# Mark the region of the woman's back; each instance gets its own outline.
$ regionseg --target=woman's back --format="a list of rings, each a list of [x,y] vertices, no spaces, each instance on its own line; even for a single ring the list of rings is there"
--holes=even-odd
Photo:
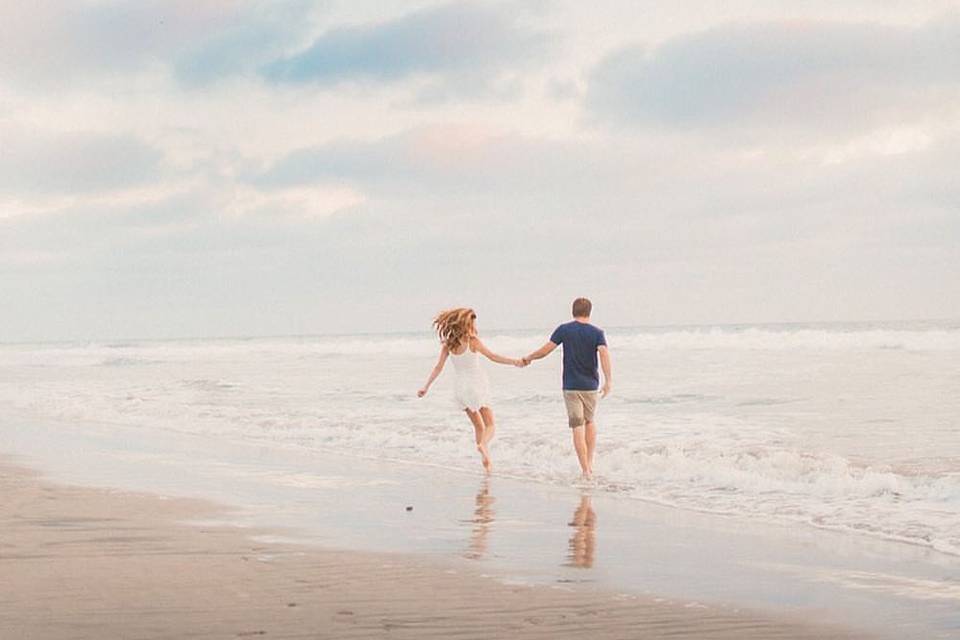
[[[488,405],[487,397],[489,393],[488,382],[480,361],[480,355],[478,351],[471,350],[469,342],[461,353],[450,352],[450,359],[452,360],[455,372],[454,397],[457,404],[462,408],[468,408],[474,411],[478,411],[480,407]]]
[[[458,375],[479,375],[482,371],[480,363],[479,352],[471,350],[469,343],[463,347],[463,351],[459,353],[450,352],[450,357],[453,363],[455,371]]]

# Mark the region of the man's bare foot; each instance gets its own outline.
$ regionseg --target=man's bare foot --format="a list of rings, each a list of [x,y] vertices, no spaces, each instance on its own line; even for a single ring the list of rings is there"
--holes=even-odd
[[[488,451],[484,443],[477,444],[477,448],[481,455],[482,459],[482,463],[486,472],[489,473],[492,471],[492,462]]]

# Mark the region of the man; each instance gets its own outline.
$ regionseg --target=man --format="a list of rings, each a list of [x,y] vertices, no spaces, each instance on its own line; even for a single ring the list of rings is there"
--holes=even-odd
[[[522,359],[525,365],[549,355],[558,345],[563,345],[563,392],[575,449],[584,478],[591,479],[596,440],[596,425],[594,419],[599,385],[598,364],[598,354],[603,371],[604,382],[600,395],[605,398],[611,391],[611,365],[604,332],[590,323],[592,304],[587,298],[577,298],[572,305],[573,321],[560,325],[542,347]]]

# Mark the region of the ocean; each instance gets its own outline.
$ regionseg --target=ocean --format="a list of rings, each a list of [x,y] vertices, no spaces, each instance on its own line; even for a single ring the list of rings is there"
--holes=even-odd
[[[688,510],[828,529],[922,546],[947,554],[960,555],[960,322],[889,323],[606,328],[614,369],[614,394],[599,405],[596,492]],[[403,334],[0,345],[0,422],[117,425],[157,438],[191,434],[226,443],[427,465],[457,472],[481,469],[468,420],[452,403],[452,365],[423,400],[415,397],[438,356],[438,343],[431,334]],[[569,485],[579,477],[560,392],[560,356],[559,352],[522,370],[486,361],[499,434],[491,446],[496,473],[522,482]],[[545,342],[551,328],[533,331],[491,331],[481,334],[488,347],[507,356],[521,356]]]

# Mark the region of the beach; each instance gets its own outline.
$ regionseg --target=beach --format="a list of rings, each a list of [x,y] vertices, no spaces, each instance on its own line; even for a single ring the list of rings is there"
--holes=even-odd
[[[306,634],[310,637],[348,637],[330,627],[340,610],[352,612],[367,637],[389,623],[391,634],[484,637],[483,625],[504,624],[500,637],[559,637],[578,626],[624,638],[633,627],[691,638],[762,625],[757,637],[842,637],[951,639],[960,635],[958,487],[955,380],[950,367],[960,346],[960,330],[952,325],[842,326],[610,330],[619,384],[600,408],[596,482],[579,483],[559,392],[557,361],[524,369],[488,367],[498,425],[492,476],[483,475],[465,418],[453,409],[447,376],[421,401],[414,392],[434,360],[436,345],[431,335],[404,335],[1,345],[0,350],[0,454],[23,471],[4,476],[24,483],[3,506],[4,628],[32,623],[30,637],[79,637],[97,620],[134,625],[119,637],[181,637],[190,633],[162,626],[181,623],[217,637],[222,621],[242,621],[228,633]],[[486,343],[505,354],[541,340],[541,331],[490,335]],[[574,602],[604,615],[560,617]]]
[[[189,520],[216,516],[224,507],[197,500],[175,499],[112,490],[50,484],[33,471],[5,464],[0,467],[0,529],[3,533],[0,561],[4,578],[0,583],[0,626],[6,639],[121,638],[553,638],[589,636],[593,638],[866,638],[864,634],[745,613],[585,589],[508,584],[431,560],[404,555],[334,550],[252,539],[250,530],[183,524]]]
[[[283,0],[0,2],[0,640],[249,638],[410,639],[781,639],[960,640],[960,182],[960,7],[957,2],[623,2],[432,0],[409,2]]]

